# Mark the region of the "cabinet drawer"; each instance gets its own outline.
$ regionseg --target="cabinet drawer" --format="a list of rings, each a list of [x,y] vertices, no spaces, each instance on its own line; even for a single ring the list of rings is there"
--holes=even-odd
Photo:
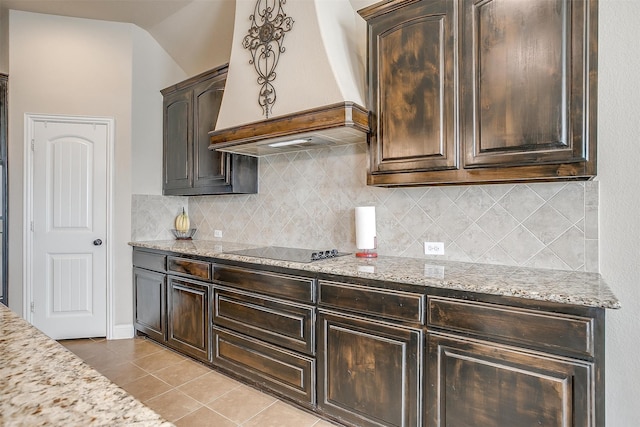
[[[234,267],[215,265],[213,275],[214,281],[237,288],[269,295],[304,302],[314,302],[314,279],[304,277],[273,273],[256,270]]]
[[[428,327],[437,327],[475,335],[486,338],[513,342],[539,348],[564,352],[585,356],[594,356],[594,335],[593,319],[583,317],[536,311],[484,303],[456,300],[448,298],[434,297],[428,297]]]
[[[314,308],[310,306],[304,306],[284,301],[236,292],[224,289],[216,289],[214,294],[213,323],[274,344],[309,354],[313,354],[315,347],[314,332],[314,321],[315,315]]]
[[[226,369],[236,374],[244,377],[257,384],[265,385],[273,391],[288,397],[308,407],[315,405],[315,374],[316,370],[315,359],[284,350],[251,338],[215,327],[213,327],[213,364]]]
[[[164,272],[166,268],[166,255],[134,249],[133,254],[133,266],[139,267],[151,270]]]
[[[211,264],[207,262],[169,256],[167,259],[167,270],[171,273],[193,278],[210,281],[211,279]]]
[[[319,304],[323,306],[344,309],[377,316],[387,319],[393,319],[424,324],[424,307],[425,295],[417,294],[401,291],[380,289],[357,285],[323,281],[319,281]]]

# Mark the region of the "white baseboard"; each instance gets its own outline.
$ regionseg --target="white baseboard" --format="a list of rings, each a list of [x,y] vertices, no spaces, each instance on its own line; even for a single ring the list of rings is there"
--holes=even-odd
[[[117,339],[129,339],[134,337],[134,328],[133,324],[123,324],[119,325],[114,325],[112,329],[112,336],[108,337],[108,339],[116,340]]]

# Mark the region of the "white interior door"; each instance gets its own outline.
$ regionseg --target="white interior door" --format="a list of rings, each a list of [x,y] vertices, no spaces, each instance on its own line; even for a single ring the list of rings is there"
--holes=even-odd
[[[39,120],[33,123],[32,154],[33,158],[32,199],[32,241],[31,266],[32,272],[31,312],[33,325],[55,339],[106,336],[107,232],[107,144],[109,131],[107,123],[94,123]]]

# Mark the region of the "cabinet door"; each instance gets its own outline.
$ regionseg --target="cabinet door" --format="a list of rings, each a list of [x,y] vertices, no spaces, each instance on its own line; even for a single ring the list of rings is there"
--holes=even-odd
[[[168,331],[167,344],[185,353],[205,361],[209,361],[210,323],[209,304],[209,285],[180,279],[169,275],[168,284]]]
[[[138,268],[134,268],[133,273],[134,295],[134,312],[136,330],[142,332],[151,338],[161,342],[165,340],[166,320],[165,316],[166,310],[166,290],[165,286],[166,276],[163,274]]]
[[[368,21],[369,27],[369,98],[374,115],[374,128],[371,140],[371,173],[394,171],[455,169],[458,165],[454,131],[455,126],[454,59],[454,2],[449,0],[415,2],[391,13],[385,13]]]
[[[194,188],[230,185],[230,156],[221,152],[209,150],[209,132],[215,129],[225,85],[225,75],[198,83],[193,87],[194,109]]]
[[[421,426],[422,412],[421,376],[422,372],[422,331],[384,323],[320,311],[318,318],[319,338],[318,359],[319,363],[318,406],[322,411],[351,425],[362,426]]]
[[[190,188],[193,182],[193,128],[192,124],[193,92],[189,90],[178,91],[165,97],[163,103],[164,116],[163,120],[164,126],[163,169],[163,190],[165,194],[177,194],[175,190]]]
[[[462,0],[461,25],[461,137],[464,142],[464,168],[517,166],[568,163],[579,163],[558,174],[578,175],[586,173],[580,163],[595,155],[595,150],[589,153],[589,126],[596,123],[588,123],[589,102],[587,85],[589,81],[588,42],[589,15],[592,2],[585,0],[516,1],[506,0]]]
[[[0,225],[0,264],[0,303],[8,306],[8,225],[7,217],[8,207],[8,188],[7,181],[8,175],[7,168],[8,104],[8,91],[7,84],[8,76],[0,73],[0,215],[3,220]]]
[[[426,411],[427,427],[502,427],[506,426],[595,427],[595,419],[592,409],[594,372],[593,365],[587,362],[537,353],[527,353],[512,347],[502,346],[443,335],[429,334],[427,356],[429,360]]]

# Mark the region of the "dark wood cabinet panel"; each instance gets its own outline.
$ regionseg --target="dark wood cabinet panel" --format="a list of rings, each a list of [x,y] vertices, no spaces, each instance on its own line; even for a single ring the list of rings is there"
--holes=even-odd
[[[589,26],[588,1],[570,1],[566,0],[517,2],[496,0],[466,0],[462,2],[461,43],[461,135],[465,148],[464,167],[531,165],[547,163],[574,163],[585,162],[590,158],[587,119],[588,110],[585,85],[589,80],[587,58],[584,53],[588,51],[587,37]]]
[[[166,255],[154,252],[137,249],[135,249],[132,256],[133,258],[133,264],[134,266],[156,271],[159,272],[164,272],[166,268]]]
[[[190,90],[165,96],[164,101],[164,145],[163,149],[164,163],[163,192],[170,195],[173,190],[191,187],[193,179],[193,137],[191,122],[193,101],[193,94]]]
[[[454,2],[445,0],[412,2],[392,13],[379,14],[369,20],[369,98],[374,118],[372,135],[370,139],[371,159],[370,172],[375,173],[412,169],[429,170],[455,169],[458,163],[455,141],[454,51]]]
[[[437,334],[428,334],[428,383],[427,392],[428,405],[426,415],[427,425],[433,427],[493,427],[516,426],[591,427],[595,426],[592,409],[592,386],[595,371],[592,363],[546,355],[542,353],[528,353],[514,348]]]
[[[480,337],[539,349],[563,355],[582,357],[594,357],[595,327],[593,318],[555,313],[548,313],[499,305],[457,300],[450,298],[428,297],[428,328],[442,328],[460,333],[476,335]]]
[[[211,280],[211,265],[209,262],[169,256],[167,259],[167,271],[173,274],[184,275],[184,276],[202,280]]]
[[[318,406],[320,410],[350,425],[365,426],[420,426],[422,421],[422,400],[421,385],[423,335],[422,331],[362,318],[350,317],[319,310],[318,321],[319,346],[318,350],[319,372],[319,393]]]
[[[210,334],[209,326],[210,322],[209,301],[209,285],[185,280],[169,276],[168,281],[167,311],[168,323],[167,344],[180,350],[185,353],[204,361],[210,361],[209,352]]]
[[[152,338],[161,342],[164,342],[166,338],[166,290],[165,286],[166,278],[165,274],[134,267],[133,272],[134,302],[134,320],[136,329]]]
[[[492,427],[541,425],[567,427],[594,427],[604,425],[604,309],[375,280],[308,272],[240,263],[179,253],[134,248],[135,329],[161,343],[339,423],[355,427],[367,426]],[[210,272],[214,275],[211,284],[196,280]]]
[[[315,304],[315,279],[291,274],[285,274],[220,264],[214,264],[214,297],[212,302],[213,322],[213,347],[212,364],[220,367],[307,407],[316,407],[316,360],[314,356],[316,351],[315,328],[316,313]]]
[[[198,195],[257,192],[257,159],[253,157],[230,154],[209,150],[209,132],[215,128],[224,90],[228,65],[224,65],[191,78],[163,90],[164,130],[163,156],[164,160],[163,195]]]
[[[315,405],[316,377],[315,373],[316,369],[314,358],[298,354],[247,336],[213,326],[213,364],[241,376],[262,387],[266,387],[279,394],[287,397],[307,407]]]
[[[0,303],[8,306],[8,228],[9,223],[7,219],[8,209],[8,172],[7,168],[8,132],[8,75],[0,73],[0,215],[3,219],[0,229],[0,270]]]
[[[262,297],[256,294],[244,293],[227,289],[216,288],[214,292],[213,309],[213,323],[279,346],[311,355],[315,354],[315,308],[277,299]]]
[[[368,184],[385,186],[464,184],[589,179],[596,175],[597,95],[597,0],[535,0],[522,2],[503,0],[390,0],[380,2],[359,11],[368,24],[368,99],[375,121],[372,137]]]
[[[425,311],[425,295],[420,293],[412,293],[394,290],[377,289],[367,286],[319,280],[319,303],[323,306],[370,315],[388,320],[396,320],[420,324],[424,324]]]
[[[193,152],[194,158],[193,165],[194,181],[193,185],[195,188],[222,185],[230,185],[230,173],[226,170],[232,167],[229,163],[230,157],[220,152],[209,150],[209,138],[208,133],[215,128],[224,90],[224,78],[206,80],[193,86],[194,110],[194,148]]]
[[[311,278],[270,272],[239,267],[218,265],[214,265],[214,281],[220,284],[242,289],[244,290],[292,300],[307,303],[315,302],[315,279]]]

